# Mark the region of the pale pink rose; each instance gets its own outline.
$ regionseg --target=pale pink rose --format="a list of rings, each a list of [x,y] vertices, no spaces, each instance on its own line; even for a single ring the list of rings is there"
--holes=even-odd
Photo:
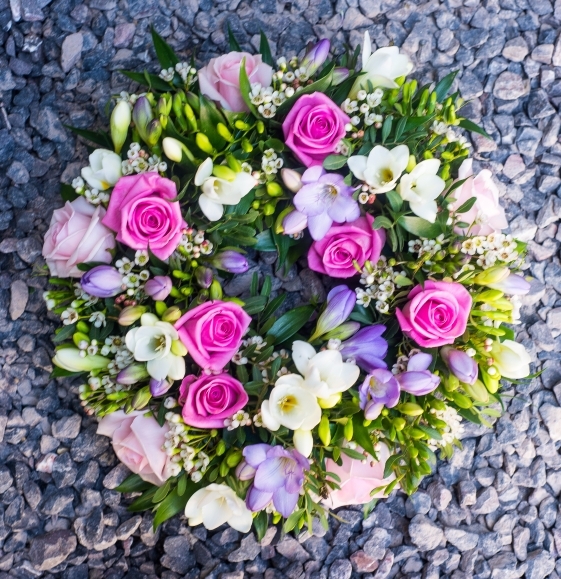
[[[408,300],[402,310],[396,308],[396,316],[403,332],[420,346],[430,348],[451,344],[465,332],[472,304],[472,299],[466,288],[461,283],[428,280],[412,289],[408,296]]]
[[[251,317],[236,303],[216,300],[204,303],[190,310],[175,323],[179,338],[187,349],[189,354],[202,369],[216,371],[222,370],[238,350],[244,335],[251,321]]]
[[[175,182],[160,176],[156,171],[123,177],[118,181],[111,194],[109,203],[103,223],[117,233],[117,240],[130,248],[138,250],[151,250],[159,259],[166,260],[177,247],[187,225],[182,216],[179,201],[170,201],[178,196]]]
[[[451,197],[455,198],[454,202],[449,205],[450,212],[456,210],[467,201],[473,197],[477,199],[473,207],[466,213],[458,214],[458,220],[470,224],[469,234],[486,236],[492,233],[497,232],[508,227],[504,210],[500,203],[498,189],[492,178],[492,172],[485,169],[473,177],[472,164],[472,158],[464,160],[458,171],[458,179],[468,179],[459,188],[452,192]],[[455,231],[459,234],[466,234],[468,230],[456,227]]]
[[[335,509],[341,506],[367,504],[374,498],[381,498],[385,496],[382,490],[371,496],[370,492],[377,487],[386,486],[396,478],[393,472],[387,479],[383,478],[386,462],[390,455],[388,447],[384,444],[380,444],[380,448],[377,452],[377,461],[368,455],[365,463],[354,459],[342,453],[341,455],[342,465],[340,466],[331,459],[326,460],[326,471],[332,472],[340,477],[342,482],[334,481],[339,485],[340,489],[331,491],[328,498],[324,500],[324,504],[330,508]],[[358,445],[356,449],[359,453],[364,451]]]
[[[144,480],[155,485],[160,486],[171,476],[170,461],[163,449],[169,427],[166,422],[162,428],[153,416],[145,416],[145,411],[135,411],[128,414],[120,410],[104,416],[98,424],[97,434],[103,435],[111,438],[114,451],[120,461],[134,473],[139,475]]]
[[[111,263],[112,257],[109,251],[115,247],[114,233],[101,222],[106,210],[101,206],[95,207],[90,204],[81,196],[71,202],[67,202],[62,208],[54,210],[49,229],[44,237],[43,255],[49,268],[51,275],[61,277],[80,277],[85,273],[77,268],[78,263],[95,262]]]
[[[245,58],[245,67],[250,84],[259,83],[263,88],[271,85],[273,71],[272,67],[262,61],[261,55],[254,55],[244,52],[231,52],[225,55],[211,59],[207,65],[198,71],[198,76],[201,93],[211,99],[220,103],[224,109],[236,112],[245,112],[249,110],[242,97],[239,83],[239,79],[242,60]]]

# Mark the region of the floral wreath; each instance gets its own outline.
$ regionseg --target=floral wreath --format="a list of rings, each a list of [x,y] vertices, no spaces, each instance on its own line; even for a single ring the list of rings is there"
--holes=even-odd
[[[154,31],[153,41],[162,69],[160,75],[127,72],[146,92],[117,95],[109,132],[75,131],[95,145],[79,178],[61,188],[65,206],[55,211],[42,249],[54,287],[44,294],[48,306],[63,322],[56,334],[55,376],[81,375],[80,399],[85,412],[99,419],[98,433],[110,437],[118,458],[133,472],[117,489],[134,497],[131,511],[154,510],[154,526],[184,510],[190,525],[203,524],[211,530],[226,522],[243,533],[254,526],[259,539],[273,523],[286,532],[320,520],[326,527],[329,510],[348,504],[364,504],[366,510],[397,487],[412,494],[436,462],[436,452],[450,458],[462,432],[462,419],[489,426],[489,419],[500,415],[500,379],[515,381],[530,375],[530,358],[509,327],[519,319],[517,297],[530,290],[522,274],[525,244],[500,231],[508,226],[490,170],[473,174],[468,142],[458,130],[485,131],[458,113],[464,102],[457,93],[447,96],[456,75],[452,72],[433,86],[405,79],[414,66],[395,46],[373,50],[367,32],[358,66],[359,50],[330,59],[328,39],[308,47],[303,57],[280,58],[274,63],[264,34],[259,55],[244,53],[230,34],[232,52],[213,59],[201,69],[182,61]],[[330,293],[316,288],[308,303],[290,299],[279,282],[303,267],[308,281],[319,277]],[[256,264],[260,254],[270,273],[262,276]]]

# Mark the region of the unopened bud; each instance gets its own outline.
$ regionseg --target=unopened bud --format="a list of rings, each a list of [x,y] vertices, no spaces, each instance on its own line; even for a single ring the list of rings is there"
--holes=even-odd
[[[119,315],[118,322],[121,326],[129,326],[136,322],[147,311],[147,307],[143,306],[127,306],[121,311]]]
[[[214,154],[215,150],[207,136],[200,132],[196,134],[195,140],[198,147],[202,151],[208,154]]]
[[[172,323],[176,321],[181,317],[182,313],[180,309],[176,305],[166,309],[161,317],[164,322]]]
[[[123,146],[126,140],[131,122],[132,118],[132,114],[130,104],[125,101],[120,101],[115,107],[112,112],[110,123],[111,136],[116,153],[120,153]]]
[[[149,402],[152,397],[149,386],[145,386],[139,390],[133,398],[132,405],[135,410],[140,410],[146,406]]]

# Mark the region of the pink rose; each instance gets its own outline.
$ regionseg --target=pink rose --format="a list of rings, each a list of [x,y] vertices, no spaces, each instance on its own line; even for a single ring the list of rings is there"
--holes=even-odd
[[[323,239],[314,242],[308,253],[308,264],[312,270],[338,278],[348,278],[358,274],[353,264],[354,259],[361,268],[367,260],[375,262],[379,259],[385,240],[385,230],[373,230],[372,225],[374,221],[372,215],[368,214],[349,223],[333,225]]]
[[[500,204],[498,189],[492,178],[492,174],[488,169],[483,170],[477,175],[473,177],[472,165],[473,159],[467,159],[460,165],[458,179],[468,179],[450,195],[456,200],[448,206],[450,210],[454,211],[474,196],[477,200],[471,209],[465,213],[458,214],[458,220],[467,223],[472,226],[469,230],[469,235],[481,235],[486,236],[492,233],[497,232],[508,227],[508,223],[503,208]],[[455,232],[461,235],[466,234],[467,230],[456,227]]]
[[[134,473],[140,475],[142,479],[160,487],[171,475],[171,462],[162,448],[166,440],[165,436],[169,429],[167,423],[161,427],[153,416],[145,416],[145,411],[136,411],[126,414],[120,410],[107,415],[101,419],[98,426],[97,433],[111,438],[114,451],[121,462]]]
[[[180,387],[179,403],[183,405],[182,415],[186,424],[199,428],[223,428],[225,419],[230,417],[246,405],[249,398],[240,382],[228,374],[224,373],[217,375],[210,375],[204,374],[198,377],[191,375],[184,378]]]
[[[243,336],[250,324],[251,318],[238,304],[231,302],[223,302],[218,300],[204,303],[194,308],[181,317],[175,324],[180,339],[195,362],[204,370],[221,371],[239,349]]]
[[[456,338],[462,335],[465,331],[472,303],[472,299],[468,291],[460,283],[427,280],[423,285],[416,286],[408,295],[408,301],[402,311],[396,308],[396,314],[402,331],[420,346],[429,348],[452,344]]]
[[[282,125],[286,145],[291,149],[298,160],[308,167],[322,164],[325,158],[336,151],[337,146],[346,134],[345,125],[350,123],[350,118],[330,99],[323,93],[316,92],[311,94],[304,95],[298,99],[290,111]]]
[[[380,444],[380,449],[377,453],[378,462],[368,455],[365,463],[354,459],[344,454],[341,454],[342,465],[340,466],[331,459],[326,460],[326,470],[340,476],[341,483],[336,481],[340,488],[332,491],[324,502],[329,508],[333,509],[343,506],[364,504],[368,503],[374,498],[381,498],[385,495],[380,491],[374,495],[370,494],[373,489],[390,484],[395,478],[393,472],[388,478],[384,479],[383,474],[387,460],[391,453],[385,444]],[[362,448],[357,446],[356,451],[363,452]]]
[[[109,251],[115,247],[115,239],[112,231],[102,224],[102,219],[105,214],[105,210],[102,206],[95,207],[90,204],[81,196],[73,201],[65,203],[64,207],[54,210],[49,229],[44,238],[43,255],[49,268],[51,275],[62,277],[80,277],[85,273],[77,268],[78,263],[95,262],[111,263],[112,257]]]
[[[167,259],[177,247],[182,236],[182,231],[187,225],[182,216],[179,202],[170,200],[177,197],[177,190],[174,182],[153,172],[121,177],[111,193],[109,204],[103,223],[117,233],[117,240],[133,249],[144,250],[150,249],[157,257],[163,260]]]
[[[239,76],[242,61],[245,57],[245,67],[250,84],[259,83],[263,88],[271,85],[273,71],[272,67],[262,61],[261,55],[254,55],[244,52],[231,52],[220,57],[211,59],[207,65],[198,71],[199,84],[201,92],[212,100],[217,101],[227,110],[237,112],[245,112],[249,110],[242,97],[239,84]]]

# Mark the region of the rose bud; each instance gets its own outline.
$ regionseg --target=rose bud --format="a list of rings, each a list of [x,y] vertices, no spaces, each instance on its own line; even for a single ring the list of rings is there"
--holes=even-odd
[[[218,269],[232,273],[238,274],[245,273],[249,268],[248,262],[245,256],[233,250],[225,250],[216,255],[212,260],[212,265]]]
[[[440,351],[442,358],[452,373],[462,382],[468,384],[473,385],[477,379],[478,375],[478,366],[475,360],[463,351],[455,349],[446,345]]]
[[[169,295],[173,285],[170,277],[166,276],[156,276],[147,281],[144,286],[144,292],[149,296],[156,301],[164,301]]]
[[[113,297],[122,292],[123,290],[122,274],[114,267],[107,265],[101,265],[95,267],[84,273],[80,281],[82,290],[94,297],[105,298]]]

